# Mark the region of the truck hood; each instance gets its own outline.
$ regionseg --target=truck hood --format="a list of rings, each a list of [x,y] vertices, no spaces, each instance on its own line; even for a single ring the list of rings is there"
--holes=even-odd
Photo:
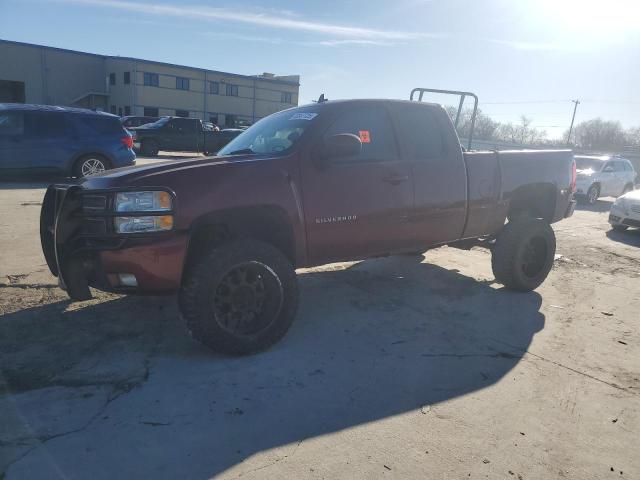
[[[264,156],[248,155],[236,155],[232,156],[227,156],[204,158],[199,158],[187,160],[170,160],[141,165],[131,166],[109,170],[99,174],[93,175],[82,180],[81,184],[83,188],[90,189],[112,188],[122,186],[134,185],[138,183],[149,183],[140,181],[154,176],[160,174],[171,173],[175,175],[186,174],[194,169],[206,169],[226,165],[245,162],[251,162],[267,160]],[[188,175],[198,175],[192,172]]]

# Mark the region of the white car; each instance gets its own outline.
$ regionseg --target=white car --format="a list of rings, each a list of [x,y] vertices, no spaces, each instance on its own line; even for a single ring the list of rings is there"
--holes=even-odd
[[[611,196],[618,197],[633,189],[636,176],[634,168],[630,161],[622,157],[610,156],[593,156],[575,155],[577,174],[576,195],[578,199],[593,205],[599,197]]]
[[[640,190],[634,190],[617,198],[611,208],[608,221],[612,226],[614,230],[623,231],[630,227],[640,228]]]

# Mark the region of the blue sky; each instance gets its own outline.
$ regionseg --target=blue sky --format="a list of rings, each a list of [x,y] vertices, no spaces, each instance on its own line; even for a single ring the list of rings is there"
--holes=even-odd
[[[277,0],[267,5],[251,1],[215,2],[208,0],[0,0],[0,38],[112,55],[129,56],[240,73],[301,74],[301,103],[307,103],[323,92],[330,98],[376,97],[405,98],[414,86],[469,90],[479,94],[482,109],[499,121],[516,121],[521,113],[531,117],[534,125],[542,126],[556,137],[568,127],[573,106],[569,99],[580,98],[577,122],[598,116],[621,121],[625,126],[640,125],[640,0],[427,0],[311,1]]]

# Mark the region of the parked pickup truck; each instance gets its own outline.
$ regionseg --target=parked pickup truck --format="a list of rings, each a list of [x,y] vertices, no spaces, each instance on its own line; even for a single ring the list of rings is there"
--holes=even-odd
[[[167,151],[201,152],[207,155],[214,154],[240,133],[232,130],[217,131],[206,126],[199,118],[163,117],[152,123],[129,129],[134,139],[134,148],[146,156],[156,156],[160,150]]]
[[[278,341],[289,328],[295,316],[298,298],[295,269],[333,262],[420,251],[446,244],[466,248],[481,244],[491,249],[495,280],[514,290],[529,291],[543,283],[554,262],[555,238],[550,224],[572,215],[574,207],[575,167],[572,151],[463,151],[449,116],[441,106],[413,101],[375,100],[326,101],[283,111],[262,119],[225,146],[215,158],[137,166],[100,174],[69,184],[50,185],[42,203],[41,240],[48,266],[72,299],[90,299],[90,287],[119,293],[178,294],[180,311],[194,337],[219,353],[244,354],[263,349]]]

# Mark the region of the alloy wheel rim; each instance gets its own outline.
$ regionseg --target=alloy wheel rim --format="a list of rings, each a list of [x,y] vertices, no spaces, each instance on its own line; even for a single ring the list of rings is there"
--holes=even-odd
[[[592,188],[589,192],[589,200],[592,204],[593,203],[597,200],[597,190],[596,188]]]
[[[213,290],[212,301],[214,319],[222,329],[236,336],[250,336],[265,330],[274,322],[280,311],[283,301],[283,290],[279,278],[271,268],[259,262],[252,261],[236,265],[227,271]]]
[[[87,176],[103,172],[106,170],[104,163],[100,160],[95,158],[91,158],[84,161],[82,165],[81,170],[82,176]]]

